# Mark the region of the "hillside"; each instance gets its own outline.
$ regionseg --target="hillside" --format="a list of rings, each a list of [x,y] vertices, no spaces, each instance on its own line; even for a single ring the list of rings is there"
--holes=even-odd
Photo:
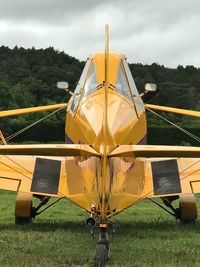
[[[29,49],[15,47],[14,50],[4,46],[0,46],[0,110],[10,109],[49,104],[66,102],[68,96],[61,90],[56,89],[56,82],[59,80],[69,81],[70,89],[74,89],[85,64],[63,52],[57,51],[52,47],[45,49],[37,49],[33,48]],[[159,89],[159,94],[150,102],[156,104],[189,109],[200,110],[200,69],[193,66],[179,66],[175,69],[167,68],[154,63],[150,65],[135,64],[131,63],[130,68],[139,91],[142,92],[146,82],[153,82],[157,84]],[[16,141],[21,141],[29,139],[46,142],[60,140],[64,140],[64,130],[58,131],[58,129],[63,129],[64,125],[64,114],[55,114],[53,119],[49,119],[41,125],[36,127],[28,134],[24,134]],[[167,143],[180,144],[185,136],[179,135],[153,115],[148,116],[148,124],[151,130],[149,133],[149,139],[150,143]],[[1,120],[0,127],[6,136],[27,125],[28,120],[33,122],[48,113],[42,113],[25,115]],[[182,126],[192,130],[194,133],[198,133],[200,129],[200,121],[198,120],[172,114],[165,115],[166,117]],[[169,133],[163,141],[163,135],[166,131],[166,126]],[[48,138],[43,130],[44,128],[49,131]],[[191,139],[186,138],[186,142],[194,144]]]

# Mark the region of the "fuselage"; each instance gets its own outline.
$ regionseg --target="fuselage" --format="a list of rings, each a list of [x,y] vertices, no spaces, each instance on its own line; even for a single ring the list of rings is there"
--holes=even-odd
[[[93,158],[74,158],[66,160],[67,186],[69,190],[69,198],[90,212],[95,207],[96,212],[101,215],[103,219],[124,209],[138,200],[143,186],[141,182],[142,176],[143,162],[135,162],[134,159],[110,158],[105,156],[121,145],[146,144],[146,119],[144,106],[136,87],[125,57],[122,54],[111,52],[108,55],[107,73],[105,70],[105,53],[93,53],[87,61],[84,69],[74,93],[69,103],[66,120],[66,143],[84,144],[88,144],[102,155],[102,159]],[[140,180],[137,179],[139,174]],[[127,183],[130,186],[126,187]]]

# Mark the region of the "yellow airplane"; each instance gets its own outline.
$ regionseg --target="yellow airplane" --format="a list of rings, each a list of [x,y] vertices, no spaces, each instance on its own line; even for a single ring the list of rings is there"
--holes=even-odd
[[[200,192],[200,147],[164,146],[146,145],[147,131],[145,109],[159,110],[191,116],[200,117],[200,112],[145,104],[143,101],[156,93],[156,85],[147,83],[143,94],[138,93],[125,56],[119,53],[109,51],[109,44],[108,28],[106,24],[106,37],[105,52],[95,52],[88,58],[84,69],[74,93],[70,92],[67,83],[59,81],[58,86],[73,94],[68,103],[46,106],[4,111],[0,111],[0,117],[5,117],[46,110],[66,108],[66,144],[28,145],[8,145],[2,134],[2,144],[0,148],[0,189],[18,191],[15,212],[16,223],[28,223],[40,213],[40,208],[46,204],[50,197],[65,198],[69,199],[85,210],[90,214],[85,223],[90,229],[99,228],[99,239],[96,246],[96,266],[105,266],[108,257],[109,243],[107,230],[113,216],[144,199],[162,198],[164,204],[170,211],[172,215],[184,222],[197,219],[197,211],[194,193]],[[40,204],[36,207],[32,206],[32,197],[39,198]],[[178,209],[174,208],[172,201],[179,198],[180,204]]]

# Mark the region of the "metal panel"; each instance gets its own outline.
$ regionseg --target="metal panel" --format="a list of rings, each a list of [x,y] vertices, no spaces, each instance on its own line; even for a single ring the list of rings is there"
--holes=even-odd
[[[32,184],[31,189],[32,192],[38,192],[50,194],[56,194],[58,193],[58,189],[60,173],[61,165],[61,161],[38,158],[37,157],[34,171]]]
[[[192,192],[195,193],[199,193],[200,191],[200,181],[194,181],[193,183],[193,181],[189,184],[191,184]]]
[[[20,183],[20,180],[9,178],[4,177],[0,177],[0,188],[6,190],[17,191]]]
[[[163,161],[156,161],[151,163],[152,168],[153,182],[154,191],[155,195],[163,195],[168,194],[181,193],[181,189],[179,173],[177,162],[177,160],[167,160]]]

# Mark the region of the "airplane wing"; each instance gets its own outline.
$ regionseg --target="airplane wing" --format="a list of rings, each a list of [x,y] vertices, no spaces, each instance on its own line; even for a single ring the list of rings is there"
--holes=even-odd
[[[82,169],[81,162],[83,162],[94,157],[99,157],[99,154],[88,145],[67,145],[61,144],[59,145],[4,145],[0,146],[0,189],[2,189],[49,196],[62,197],[70,197],[71,201],[78,202],[80,197],[82,200],[82,206],[86,209],[90,209],[89,203],[84,194]],[[85,168],[88,176],[91,170]]]
[[[88,145],[69,145],[60,144],[56,145],[0,145],[0,188],[4,189],[43,195],[69,198],[89,211],[91,207],[91,197],[98,198],[98,195],[94,195],[95,189],[97,170],[101,170],[101,155],[99,154]],[[143,199],[148,198],[158,197],[200,192],[200,148],[196,147],[156,146],[128,145],[122,145],[108,155],[108,162],[113,166],[112,187],[113,194],[110,206],[117,210],[121,210],[124,205],[125,207]],[[126,203],[118,206],[116,203],[120,203],[124,200]]]
[[[59,104],[44,106],[34,107],[18,109],[12,110],[0,111],[0,118],[3,117],[7,117],[11,116],[20,115],[24,114],[37,112],[49,110],[53,110],[61,108],[67,107],[67,104],[65,103],[61,104]]]
[[[200,193],[200,157],[198,158],[152,158],[146,160],[145,173],[146,181],[148,185],[145,189],[144,196],[150,198],[177,195],[195,193]]]
[[[124,182],[124,186],[130,198],[137,195],[137,200],[148,198],[168,196],[200,192],[200,148],[198,147],[165,146],[135,145],[122,145],[113,151],[110,155],[110,157],[124,159],[124,165],[129,161],[133,163],[134,168],[130,168],[129,174],[126,170],[126,177]]]
[[[19,191],[25,193],[33,193],[52,196],[57,196],[62,197],[64,193],[58,189],[59,180],[65,178],[65,173],[63,167],[64,162],[64,158],[53,158],[42,156],[44,157],[28,156],[14,156],[0,155],[0,189],[15,191]],[[52,168],[55,167],[55,170]],[[46,176],[49,175],[49,178]]]
[[[150,104],[144,104],[145,108],[147,108],[155,110],[163,111],[173,113],[184,115],[195,117],[200,117],[200,112],[198,111],[193,111],[184,109],[174,108],[163,106],[154,105]]]

